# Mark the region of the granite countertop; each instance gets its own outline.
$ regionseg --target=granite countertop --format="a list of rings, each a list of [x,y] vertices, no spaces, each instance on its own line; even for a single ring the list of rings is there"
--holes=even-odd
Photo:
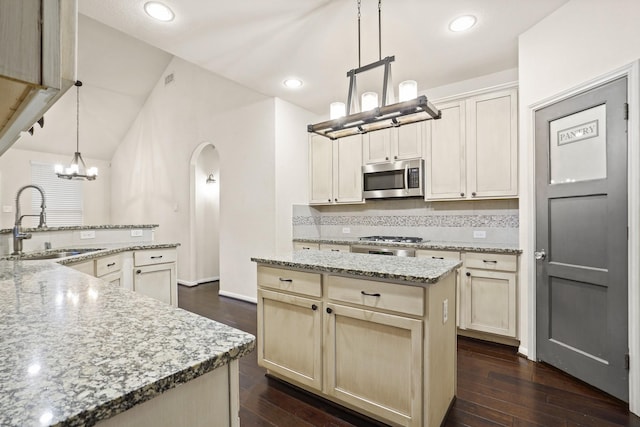
[[[255,346],[255,336],[130,291],[108,285],[103,281],[49,261],[0,261],[0,404],[0,426],[87,426],[111,417],[178,385],[196,378],[252,351]]]
[[[251,260],[260,264],[316,271],[383,279],[393,281],[399,281],[417,284],[428,284],[437,282],[463,264],[459,261],[451,260],[437,260],[429,258],[398,257],[392,256],[351,253],[341,253],[322,251],[295,251],[295,252],[283,255],[264,257],[252,257]]]
[[[72,230],[90,230],[113,229],[154,229],[160,226],[156,224],[145,224],[141,225],[97,225],[75,226],[61,226],[36,228],[23,227],[21,231],[30,233],[37,232],[65,231]],[[9,228],[10,229],[0,229],[0,234],[12,233],[13,229]]]
[[[58,248],[40,251],[26,252],[21,255],[8,255],[0,256],[0,260],[19,260],[28,261],[32,260],[43,255],[52,254],[76,250],[82,250],[88,248],[94,248],[99,249],[94,251],[82,253],[62,258],[53,258],[49,261],[54,261],[59,264],[66,265],[73,264],[79,262],[128,251],[155,249],[174,248],[181,245],[178,243],[130,243],[102,244],[98,243],[87,246],[74,246],[70,248]]]
[[[454,251],[484,252],[488,253],[521,254],[522,250],[517,245],[503,244],[491,244],[475,242],[450,242],[424,241],[420,243],[404,243],[384,242],[362,241],[357,238],[294,238],[293,242],[334,244],[357,245],[382,246],[389,247],[407,247],[415,249],[449,250]]]

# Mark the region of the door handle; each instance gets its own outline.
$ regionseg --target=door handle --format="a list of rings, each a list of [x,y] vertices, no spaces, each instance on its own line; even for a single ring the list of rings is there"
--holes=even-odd
[[[534,252],[534,256],[536,260],[544,260],[546,257],[546,253],[544,249],[540,250],[542,251],[538,251]]]

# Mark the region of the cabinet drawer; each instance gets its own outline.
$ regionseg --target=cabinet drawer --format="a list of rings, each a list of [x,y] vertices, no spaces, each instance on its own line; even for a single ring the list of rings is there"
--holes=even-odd
[[[165,249],[163,250],[150,250],[138,251],[134,252],[134,265],[136,266],[151,265],[163,263],[175,262],[177,258],[177,254],[176,250],[172,249]]]
[[[508,254],[477,253],[466,253],[464,263],[465,268],[472,268],[489,270],[512,271],[517,271],[517,256]]]
[[[294,242],[293,245],[294,250],[319,250],[319,244],[317,243]]]
[[[460,260],[460,252],[454,251],[437,250],[425,249],[416,250],[415,256],[419,258],[445,259]]]
[[[319,297],[322,295],[321,286],[321,275],[316,273],[310,273],[293,270],[282,269],[262,266],[258,266],[258,286],[276,289],[301,294]]]
[[[327,279],[327,295],[330,300],[350,303],[377,309],[386,310],[418,316],[423,316],[424,312],[424,288],[417,286],[412,286],[335,276],[330,275]]]
[[[121,260],[120,255],[114,255],[98,259],[95,261],[96,277],[101,277],[112,272],[116,272],[121,270]]]
[[[320,250],[324,251],[337,252],[350,252],[350,247],[349,245],[337,244],[324,244],[324,243],[319,246]]]

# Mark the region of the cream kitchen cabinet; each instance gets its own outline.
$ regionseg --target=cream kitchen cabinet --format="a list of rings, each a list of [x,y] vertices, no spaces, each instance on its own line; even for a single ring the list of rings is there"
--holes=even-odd
[[[319,250],[321,246],[317,243],[297,242],[293,242],[293,248],[295,251],[300,250]]]
[[[398,160],[414,159],[422,157],[422,148],[424,137],[425,127],[424,122],[418,122],[399,127],[386,129],[367,133],[363,137],[363,158],[365,164],[370,164],[381,163]]]
[[[112,285],[120,287],[122,284],[122,274],[121,270],[122,266],[121,255],[116,253],[115,255],[103,257],[95,260],[95,276],[108,282]]]
[[[517,256],[509,254],[465,253],[462,284],[462,302],[461,309],[463,313],[461,328],[466,330],[492,334],[508,338],[517,338]]]
[[[337,252],[350,252],[350,245],[346,244],[335,244],[322,243],[318,246],[321,251]]]
[[[362,203],[363,199],[362,192],[362,135],[357,135],[343,138],[333,141],[319,135],[311,135],[310,140],[310,204]]]
[[[449,259],[459,261],[461,260],[461,253],[457,251],[436,250],[428,249],[417,249],[415,255],[418,258],[445,259]],[[460,270],[455,270],[456,280],[456,325],[458,328],[462,324],[464,324],[464,315],[460,307],[464,307],[461,292],[461,281]],[[463,319],[461,322],[461,315]]]
[[[75,82],[77,18],[77,2],[73,0],[15,0],[0,2],[0,59],[0,119],[0,156],[20,137],[20,132],[25,131],[32,127],[57,100]]]
[[[443,115],[441,119],[428,121],[426,132],[426,168],[428,173],[425,200],[501,198],[518,197],[517,142],[517,90],[513,88],[479,95],[439,106]]]
[[[177,307],[177,284],[176,271],[177,251],[174,249],[160,249],[156,250],[142,250],[134,252],[133,291],[146,295]]]

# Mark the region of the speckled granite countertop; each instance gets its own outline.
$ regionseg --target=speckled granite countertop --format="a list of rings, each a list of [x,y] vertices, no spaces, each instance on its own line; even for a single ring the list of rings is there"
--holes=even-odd
[[[357,245],[383,246],[390,247],[408,247],[416,249],[448,250],[455,251],[484,252],[488,253],[521,254],[522,250],[515,245],[501,244],[491,244],[471,242],[447,242],[425,241],[418,243],[403,243],[383,242],[361,241],[356,238],[346,238],[342,239],[338,238],[294,238],[293,242],[334,244]]]
[[[436,260],[429,258],[419,258],[349,253],[341,253],[322,251],[296,251],[286,255],[263,257],[252,257],[251,260],[258,263],[274,266],[350,275],[421,284],[435,283],[463,264],[459,261],[447,260]]]
[[[225,325],[171,306],[133,292],[110,286],[100,280],[48,261],[0,261],[0,417],[0,426],[89,426],[152,398],[165,391],[224,365],[252,351],[255,345],[255,337]]]
[[[156,224],[145,224],[143,225],[98,225],[76,226],[67,226],[49,227],[39,228],[35,227],[33,228],[23,227],[21,231],[30,233],[37,232],[65,231],[72,230],[92,230],[115,229],[154,229],[160,226]],[[12,233],[12,228],[7,229],[0,229],[0,234],[7,233]]]
[[[130,243],[108,244],[98,244],[88,245],[89,248],[96,248],[97,250],[67,257],[61,258],[54,258],[50,260],[63,265],[67,265],[92,259],[128,251],[155,249],[175,248],[181,245],[178,243],[150,243],[134,244]],[[28,261],[43,255],[52,254],[69,251],[86,249],[86,247],[80,246],[74,246],[71,248],[57,248],[49,250],[26,252],[21,255],[8,255],[0,256],[0,260],[21,260]]]

